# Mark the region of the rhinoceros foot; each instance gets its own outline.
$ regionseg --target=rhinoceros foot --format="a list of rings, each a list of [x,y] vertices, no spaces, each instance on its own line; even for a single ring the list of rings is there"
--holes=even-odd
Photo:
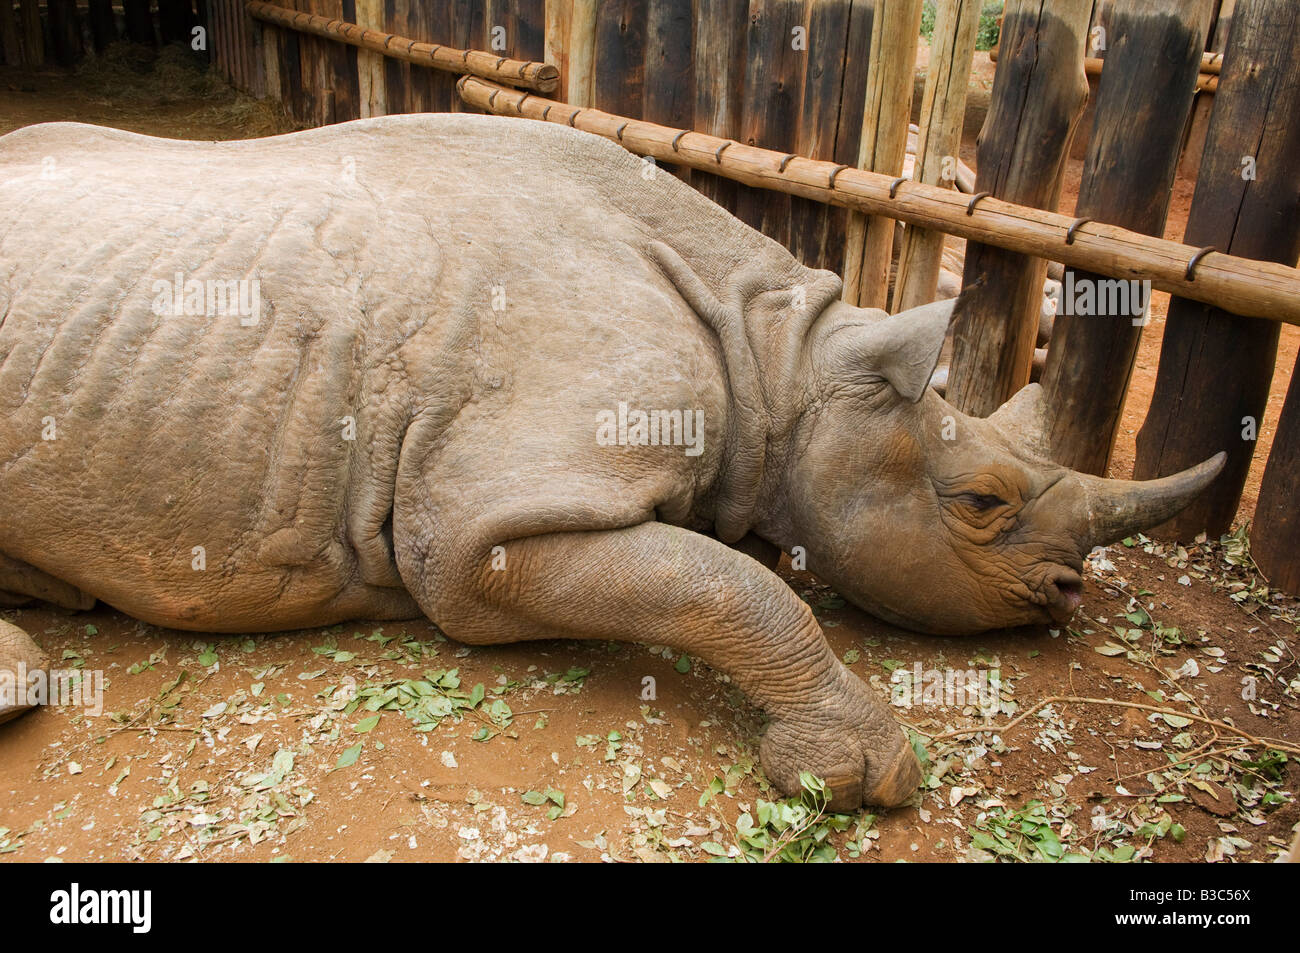
[[[33,675],[47,666],[49,660],[25,631],[7,622],[0,621],[0,724],[24,713],[32,706],[27,703],[28,685]]]
[[[765,774],[783,791],[793,795],[801,790],[800,773],[809,772],[825,782],[829,798],[827,810],[842,813],[854,812],[864,806],[893,807],[907,801],[915,792],[922,779],[920,766],[909,742],[895,726],[883,732],[878,722],[852,726],[829,720],[823,722],[777,719],[770,724],[761,744],[760,753]]]

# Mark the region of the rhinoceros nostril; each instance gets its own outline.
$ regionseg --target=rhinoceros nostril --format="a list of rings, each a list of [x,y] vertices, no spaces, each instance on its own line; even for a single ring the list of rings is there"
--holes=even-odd
[[[1046,591],[1049,613],[1056,622],[1067,622],[1081,604],[1083,590],[1081,577],[1073,573],[1059,575],[1049,581]]]

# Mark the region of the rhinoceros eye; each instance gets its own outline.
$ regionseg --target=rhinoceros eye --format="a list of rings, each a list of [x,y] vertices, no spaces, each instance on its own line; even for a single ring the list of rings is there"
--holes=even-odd
[[[1008,505],[1006,501],[994,494],[965,493],[960,496],[960,500],[980,512],[985,512]]]

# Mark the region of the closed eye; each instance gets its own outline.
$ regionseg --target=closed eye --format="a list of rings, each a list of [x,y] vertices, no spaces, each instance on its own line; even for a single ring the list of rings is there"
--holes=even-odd
[[[981,512],[986,512],[993,509],[1008,506],[1007,502],[998,496],[991,494],[964,493],[957,497],[959,501]]]

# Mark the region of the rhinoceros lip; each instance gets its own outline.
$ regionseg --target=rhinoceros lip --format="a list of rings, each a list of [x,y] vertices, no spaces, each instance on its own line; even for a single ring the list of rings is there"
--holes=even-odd
[[[1069,621],[1082,602],[1082,578],[1071,570],[1057,575],[1048,580],[1044,588],[1047,610],[1053,621],[1062,624]]]

